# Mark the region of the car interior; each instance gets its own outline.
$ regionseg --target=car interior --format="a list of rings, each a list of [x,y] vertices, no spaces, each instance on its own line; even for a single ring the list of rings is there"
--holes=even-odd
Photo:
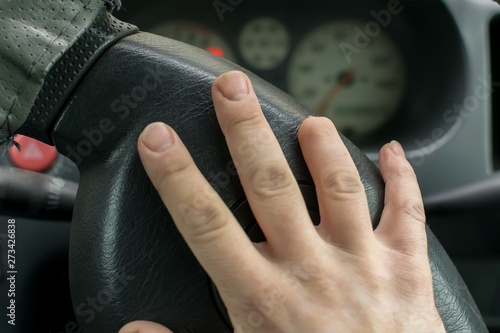
[[[110,46],[99,61],[88,68],[82,81],[62,102],[61,110],[96,108],[74,119],[63,115],[54,128],[54,143],[18,135],[15,140],[22,148],[12,145],[0,156],[0,305],[2,309],[1,332],[94,332],[92,326],[115,317],[88,304],[85,297],[99,281],[111,285],[115,296],[123,293],[116,281],[103,277],[89,282],[111,245],[101,245],[112,235],[118,244],[129,244],[136,251],[117,260],[127,268],[131,260],[141,261],[141,251],[155,257],[160,250],[176,252],[176,243],[148,251],[159,240],[147,239],[137,223],[119,232],[128,234],[120,238],[117,224],[107,228],[103,221],[127,219],[127,206],[139,217],[145,210],[154,211],[151,217],[163,218],[157,201],[134,207],[134,198],[119,204],[102,194],[109,189],[103,179],[122,179],[118,187],[131,183],[136,187],[119,188],[123,192],[146,188],[127,165],[133,158],[121,144],[107,156],[101,150],[100,141],[89,149],[94,152],[88,158],[83,149],[64,149],[72,136],[92,141],[97,139],[91,130],[81,132],[73,127],[86,122],[107,102],[106,96],[115,93],[112,82],[132,81],[122,90],[134,97],[134,91],[150,92],[142,86],[141,68],[155,79],[155,61],[162,55],[173,60],[178,76],[190,74],[194,63],[207,72],[221,64],[220,68],[241,68],[255,75],[256,85],[262,92],[262,105],[269,105],[270,122],[279,128],[281,122],[293,128],[297,121],[272,110],[288,106],[332,119],[340,131],[376,165],[380,147],[391,140],[397,140],[402,144],[418,178],[427,214],[427,224],[448,254],[467,286],[489,331],[500,333],[500,146],[500,4],[492,0],[367,0],[335,1],[191,0],[185,1],[119,0],[112,16],[138,27],[140,31],[168,38],[162,40],[147,34],[130,35],[125,43]],[[197,87],[195,78],[175,78],[177,86],[168,87],[164,96],[157,96],[151,107],[169,109],[172,119],[176,119],[174,101],[179,99],[182,83],[193,88],[188,101],[199,101],[196,95],[209,92],[209,86]],[[123,113],[124,123],[146,124],[149,118],[139,121],[136,113],[145,97],[131,100],[109,98],[116,117]],[[192,131],[194,149],[223,143],[218,139],[210,139],[202,128],[214,118],[192,117],[185,131]],[[122,299],[113,299],[114,310],[155,319],[162,314],[157,308],[163,301],[144,303],[152,306],[129,310]],[[217,309],[214,313],[196,312],[199,316],[219,316],[220,323],[205,332],[223,332],[215,327],[232,328],[215,289],[207,296]],[[232,202],[235,214],[247,222],[249,237],[260,238],[246,201],[238,199]],[[175,280],[158,281],[163,275],[157,274],[134,287],[139,296],[142,292],[154,293],[155,284],[164,288],[175,288]],[[8,309],[13,285],[8,278],[15,268],[16,325],[9,324]],[[128,57],[127,48],[148,54],[140,67],[115,60]],[[95,219],[95,228],[89,231],[78,219],[85,214]],[[202,322],[187,327],[179,326],[178,332],[202,332]],[[314,202],[314,191],[304,182],[303,195]],[[130,143],[136,139],[123,127],[118,134]],[[91,260],[71,249],[78,244],[85,248]],[[272,96],[281,96],[281,91],[290,96],[272,106]],[[207,150],[199,159],[211,166],[211,151]],[[96,122],[106,136],[112,124]],[[45,91],[43,97],[50,103],[54,91]],[[32,110],[43,109],[41,96]],[[15,232],[15,253],[11,241],[13,228]],[[101,74],[104,88],[96,89]],[[179,305],[179,320],[186,320]],[[187,267],[193,258],[183,259]],[[181,260],[177,270],[185,270]],[[228,196],[236,194],[221,188]],[[468,332],[455,328],[449,332]],[[159,269],[152,265],[145,270]],[[161,233],[163,229],[149,231]]]

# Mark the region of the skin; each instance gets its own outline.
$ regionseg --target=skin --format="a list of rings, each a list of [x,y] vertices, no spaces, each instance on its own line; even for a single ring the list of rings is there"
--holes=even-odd
[[[381,147],[379,165],[386,184],[385,204],[379,228],[372,230],[365,192],[356,168],[333,123],[325,117],[310,117],[303,122],[298,133],[301,149],[316,186],[322,223],[317,227],[312,224],[300,191],[276,139],[263,115],[249,79],[241,71],[222,74],[213,84],[212,94],[217,116],[251,207],[267,239],[264,243],[254,244],[249,240],[235,218],[198,170],[182,142],[173,129],[162,123],[148,125],[138,140],[138,150],[145,169],[180,231],[196,257],[218,287],[236,332],[398,332],[446,332],[434,302],[430,267],[428,261],[423,204],[414,171],[406,159],[401,145],[394,141]],[[124,326],[119,333],[166,333],[171,331],[156,323],[136,321]]]

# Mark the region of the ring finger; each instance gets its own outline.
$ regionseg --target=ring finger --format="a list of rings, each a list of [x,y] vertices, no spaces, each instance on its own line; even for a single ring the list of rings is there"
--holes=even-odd
[[[345,248],[353,250],[359,249],[375,239],[371,225],[366,194],[358,172],[348,151],[330,119],[310,117],[304,121],[299,131],[299,140],[305,159],[314,181],[316,187],[321,217],[319,230],[323,237]]]

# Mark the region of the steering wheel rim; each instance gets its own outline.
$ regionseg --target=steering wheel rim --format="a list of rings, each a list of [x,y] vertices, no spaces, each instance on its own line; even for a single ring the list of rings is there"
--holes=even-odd
[[[72,225],[70,249],[70,281],[75,312],[84,332],[115,332],[125,323],[137,319],[158,321],[176,332],[230,332],[210,289],[208,277],[187,247],[142,168],[136,149],[137,137],[146,125],[154,121],[164,121],[176,129],[202,172],[229,207],[236,207],[245,198],[237,177],[230,170],[231,160],[213,110],[210,94],[211,84],[220,73],[236,69],[245,70],[225,60],[179,42],[145,33],[139,33],[123,39],[108,50],[87,75],[73,95],[54,128],[53,139],[60,151],[75,161],[80,169],[81,178]],[[478,310],[454,266],[428,229],[430,258],[438,309],[449,332],[486,331]],[[310,113],[290,97],[247,71],[252,80],[263,111],[280,143],[295,176],[302,185],[312,187],[313,183],[301,155],[296,136],[299,125]],[[365,186],[373,225],[377,224],[383,207],[384,185],[378,170],[358,148],[344,138]]]

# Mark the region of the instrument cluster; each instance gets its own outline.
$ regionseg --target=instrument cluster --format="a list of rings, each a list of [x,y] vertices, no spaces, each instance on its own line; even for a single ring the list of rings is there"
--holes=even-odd
[[[393,129],[400,126],[402,121],[409,121],[418,126],[422,119],[413,121],[411,117],[421,117],[414,105],[419,92],[425,93],[426,88],[421,88],[426,75],[439,74],[439,78],[426,77],[434,81],[427,86],[442,86],[441,81],[446,80],[440,70],[446,67],[441,65],[439,55],[433,58],[421,45],[426,42],[422,37],[425,32],[429,48],[434,42],[427,35],[433,28],[425,25],[424,18],[420,15],[438,2],[422,1],[418,4],[408,1],[362,1],[338,2],[314,1],[305,3],[300,1],[199,1],[180,2],[174,6],[163,1],[141,2],[140,6],[134,7],[134,1],[129,1],[131,8],[124,19],[136,24],[144,31],[161,35],[193,45],[234,62],[264,78],[291,95],[317,115],[325,116],[333,120],[339,130],[359,144],[377,137],[382,139],[389,130],[393,137],[398,135]]]

